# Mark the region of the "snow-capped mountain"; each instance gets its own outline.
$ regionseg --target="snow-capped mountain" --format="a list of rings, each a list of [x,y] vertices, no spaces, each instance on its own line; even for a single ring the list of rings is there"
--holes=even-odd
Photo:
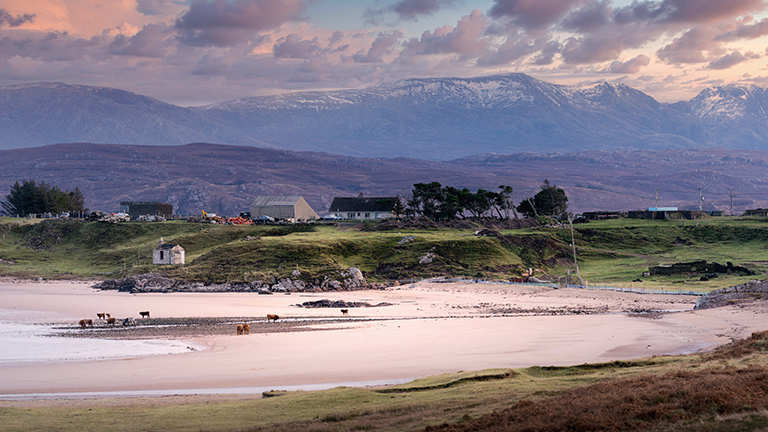
[[[757,86],[745,86],[729,85],[727,86],[705,89],[689,102],[690,109],[700,120],[710,140],[724,147],[758,149],[766,149],[768,141],[768,92]]]
[[[707,89],[689,102],[663,104],[631,87],[603,82],[584,86],[555,85],[520,73],[477,78],[408,79],[359,90],[303,92],[228,101],[201,107],[183,108],[129,92],[108,88],[45,83],[0,87],[0,149],[28,147],[61,142],[94,142],[154,145],[208,142],[327,152],[358,156],[391,157],[404,156],[428,159],[450,159],[479,153],[560,152],[630,149],[716,147],[768,149],[767,95],[762,88],[729,86]]]

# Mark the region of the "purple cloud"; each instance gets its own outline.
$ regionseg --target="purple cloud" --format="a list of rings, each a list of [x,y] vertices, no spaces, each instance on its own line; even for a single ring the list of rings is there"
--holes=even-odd
[[[431,15],[443,8],[448,7],[460,1],[461,0],[398,0],[397,2],[382,7],[374,8],[369,8],[365,11],[364,16],[367,22],[374,25],[379,25],[384,21],[385,17],[388,13],[395,13],[400,19],[407,20],[417,20],[419,16],[426,15]]]
[[[215,0],[211,1],[195,0],[190,7],[175,23],[175,27],[184,43],[195,46],[231,46],[246,42],[258,37],[260,32],[276,28],[285,23],[300,19],[305,9],[305,0]]]
[[[586,2],[588,0],[494,0],[494,4],[489,11],[489,16],[496,18],[509,17],[519,26],[529,29],[533,29],[545,27],[556,23],[568,13]]]
[[[158,24],[149,24],[132,37],[128,37],[121,35],[116,36],[110,45],[109,52],[114,54],[121,55],[156,58],[165,56],[172,45],[172,30],[163,22]]]
[[[710,62],[707,67],[709,69],[719,70],[726,69],[748,60],[758,58],[761,56],[757,54],[749,52],[745,55],[737,51],[730,53],[723,56]]]
[[[753,39],[767,35],[768,35],[768,19],[763,19],[756,23],[747,25],[741,24],[735,29],[716,36],[714,40],[729,42],[744,39]]]
[[[390,33],[382,33],[374,40],[370,48],[365,54],[359,53],[353,55],[352,58],[356,63],[382,63],[385,56],[393,52],[395,46],[403,35],[403,33],[397,30]]]
[[[304,40],[297,34],[290,34],[287,36],[279,39],[273,47],[274,57],[279,58],[308,59],[315,53],[321,50],[321,48],[318,43],[318,38],[316,37],[311,40]]]
[[[9,13],[6,9],[0,9],[0,26],[6,25],[10,27],[18,27],[28,22],[32,22],[36,19],[36,14],[26,14],[14,16]]]
[[[646,55],[641,54],[625,62],[617,61],[611,62],[606,71],[610,73],[625,74],[634,74],[639,72],[641,68],[650,64],[650,57]]]

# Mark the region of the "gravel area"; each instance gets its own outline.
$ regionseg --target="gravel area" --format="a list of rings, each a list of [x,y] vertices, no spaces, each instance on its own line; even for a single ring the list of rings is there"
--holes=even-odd
[[[264,318],[256,317],[185,317],[136,319],[134,326],[124,326],[119,323],[114,326],[109,326],[103,321],[94,323],[93,327],[80,328],[79,326],[55,326],[56,333],[51,336],[63,337],[99,338],[114,339],[145,339],[193,337],[200,337],[222,335],[236,335],[236,328],[238,324],[249,323],[251,334],[328,330],[316,326],[320,324],[339,323],[349,322],[351,319],[315,317],[293,317],[275,322],[267,322]],[[357,316],[354,320],[362,320]],[[340,329],[335,325],[334,330]]]

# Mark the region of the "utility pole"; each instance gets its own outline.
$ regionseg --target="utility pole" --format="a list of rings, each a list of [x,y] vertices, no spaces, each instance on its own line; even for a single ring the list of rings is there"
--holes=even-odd
[[[698,188],[700,197],[699,211],[703,211],[703,192],[702,194],[703,189],[702,188]]]
[[[734,215],[733,208],[733,199],[734,195],[733,193],[733,189],[730,189],[730,215],[732,216]]]

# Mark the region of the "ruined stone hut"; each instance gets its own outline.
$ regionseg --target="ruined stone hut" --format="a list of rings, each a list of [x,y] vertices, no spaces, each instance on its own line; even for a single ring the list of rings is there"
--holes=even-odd
[[[166,244],[161,237],[158,247],[153,250],[153,264],[160,265],[181,265],[185,264],[185,252],[184,248],[177,244]]]

